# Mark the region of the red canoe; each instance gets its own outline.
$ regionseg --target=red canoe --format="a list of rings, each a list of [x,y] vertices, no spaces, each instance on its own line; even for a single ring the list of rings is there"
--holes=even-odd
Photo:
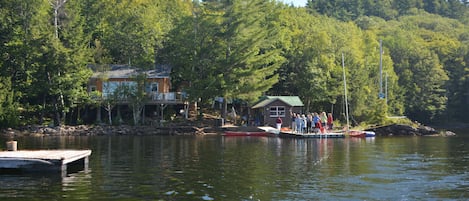
[[[371,131],[361,131],[351,130],[353,131],[349,131],[349,136],[352,137],[375,137],[375,132]]]
[[[349,131],[349,136],[352,137],[366,137],[366,133],[363,131]]]
[[[223,135],[226,136],[268,136],[269,133],[268,132],[260,131],[225,131]]]

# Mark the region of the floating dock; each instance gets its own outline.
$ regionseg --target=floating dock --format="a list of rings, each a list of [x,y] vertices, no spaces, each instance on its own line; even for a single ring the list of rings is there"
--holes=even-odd
[[[60,172],[64,177],[67,173],[67,169],[70,167],[76,168],[78,166],[82,167],[86,172],[88,169],[89,157],[91,154],[91,150],[23,150],[19,151],[0,151],[0,170],[17,170],[21,172]]]
[[[338,132],[324,133],[305,133],[287,132],[280,132],[279,136],[282,137],[287,137],[306,138],[344,138],[346,134]]]

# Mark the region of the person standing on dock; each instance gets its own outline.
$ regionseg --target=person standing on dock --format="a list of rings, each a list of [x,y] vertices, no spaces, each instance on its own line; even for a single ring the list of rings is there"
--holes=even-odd
[[[306,133],[311,133],[313,125],[312,127],[312,125],[313,117],[312,119],[312,114],[307,114],[307,119],[306,123],[307,121],[306,128]]]
[[[320,116],[321,124],[322,128],[326,128],[327,116],[325,112],[322,112]]]
[[[307,117],[303,114],[302,114],[301,118],[301,122],[302,128],[301,126],[302,133],[306,133],[307,123]]]
[[[276,128],[280,131],[281,130],[282,120],[279,116],[276,120]]]
[[[302,124],[301,126],[302,122],[301,115],[299,114],[298,113],[295,120],[296,128],[296,132],[299,133],[303,133],[301,132]]]
[[[296,117],[297,119],[296,113],[292,113],[292,122],[291,126],[292,132],[295,132],[296,130]]]
[[[320,118],[318,114],[319,113],[314,113],[313,116],[314,132],[317,133],[319,132],[320,126],[321,125]]]
[[[327,128],[330,130],[334,129],[333,128],[333,118],[332,113],[328,113],[327,122]]]

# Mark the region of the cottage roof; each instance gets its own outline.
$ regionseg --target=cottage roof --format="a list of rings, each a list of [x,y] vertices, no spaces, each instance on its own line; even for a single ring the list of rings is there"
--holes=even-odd
[[[258,103],[251,107],[254,109],[264,107],[277,100],[279,100],[293,107],[301,107],[305,105],[303,103],[298,96],[266,96],[262,98],[261,99]]]
[[[149,78],[167,78],[170,76],[171,68],[169,65],[157,65],[155,69],[150,70],[142,71],[134,67],[128,66],[130,65],[125,65],[111,64],[109,69],[104,72],[99,72],[95,71],[92,77],[96,78],[100,77],[104,75],[107,78],[130,78],[135,76],[139,74],[140,73],[145,73],[148,79]],[[95,66],[91,66],[92,69]]]

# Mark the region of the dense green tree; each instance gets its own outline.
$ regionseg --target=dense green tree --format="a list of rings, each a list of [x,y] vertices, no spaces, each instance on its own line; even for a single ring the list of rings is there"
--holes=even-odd
[[[332,22],[325,18],[319,18],[307,15],[306,12],[297,12],[292,9],[290,13],[286,13],[281,18],[281,24],[285,24],[281,31],[284,35],[282,43],[284,51],[284,55],[288,61],[278,71],[281,79],[270,91],[271,94],[285,95],[299,95],[305,103],[307,112],[319,109],[329,108],[330,104],[335,102],[336,96],[341,93],[338,86],[341,86],[340,81],[336,79],[341,71],[337,70],[337,66],[334,60],[334,52],[332,39],[328,32],[328,24]]]
[[[172,79],[175,84],[181,86],[190,94],[189,98],[193,101],[205,101],[213,99],[214,97],[221,96],[221,88],[217,80],[217,66],[212,63],[223,54],[223,50],[220,44],[222,42],[217,37],[220,24],[221,13],[210,9],[206,4],[195,3],[191,9],[192,15],[187,16],[180,21],[175,28],[168,35],[168,41],[165,45],[165,47],[161,52],[162,61],[173,64]]]
[[[275,11],[273,5],[264,1],[257,0],[255,1],[236,1],[226,4],[219,32],[224,50],[224,54],[215,63],[221,71],[219,75],[221,79],[220,82],[222,90],[222,96],[226,98],[239,98],[252,101],[261,95],[275,84],[278,80],[278,75],[275,74],[276,70],[283,63],[283,58],[279,55],[280,51],[275,46],[277,33],[273,26],[268,23],[269,15],[275,15]]]
[[[418,9],[423,7],[423,1],[421,0],[394,0],[394,1],[392,6],[398,11],[399,15],[405,15],[409,13],[412,9]]]
[[[334,110],[336,116],[340,113],[345,113],[341,106],[345,106],[343,100],[344,93],[342,75],[342,65],[341,56],[344,52],[346,66],[349,96],[350,112],[357,121],[368,120],[370,116],[374,115],[373,110],[383,107],[378,105],[379,51],[379,41],[375,32],[371,31],[364,32],[352,23],[344,23],[325,17],[308,16],[305,12],[292,9],[291,12],[285,12],[281,19],[280,23],[284,25],[282,32],[285,36],[282,42],[284,54],[288,61],[279,69],[280,81],[268,93],[283,95],[299,95],[305,104],[305,108],[307,112],[329,111]],[[393,71],[392,64],[389,56],[385,56],[386,71],[390,78],[389,86],[397,87],[396,76]],[[394,112],[402,112],[402,104],[392,104],[400,109],[392,108]],[[391,89],[389,94],[395,96],[395,89]],[[386,116],[386,112],[380,116]]]
[[[428,12],[456,19],[464,20],[469,11],[467,4],[463,1],[455,0],[383,0],[379,1],[369,0],[355,0],[351,1],[337,0],[309,0],[306,6],[316,12],[327,16],[336,18],[344,21],[353,20],[364,15],[369,16],[377,16],[387,20],[394,19],[401,15],[406,15],[415,10],[421,9]]]
[[[39,118],[40,121],[45,114],[45,110],[46,105],[41,103],[42,97],[46,96],[44,92],[48,89],[42,84],[35,83],[35,79],[45,78],[45,76],[34,76],[40,67],[40,63],[37,61],[42,53],[42,47],[44,35],[44,30],[50,29],[48,19],[49,15],[48,11],[49,7],[48,1],[38,0],[28,2],[8,1],[2,1],[0,6],[1,10],[2,28],[1,32],[2,48],[0,48],[3,60],[0,73],[11,80],[11,89],[13,93],[14,100],[19,102],[23,108],[27,113],[23,115],[28,119],[33,119],[27,114],[32,114],[36,113],[41,114]]]
[[[80,108],[98,99],[91,99],[86,90],[86,84],[90,75],[89,62],[103,70],[110,63],[127,63],[140,68],[152,68],[157,64],[170,64],[173,68],[172,76],[173,86],[187,91],[192,101],[211,101],[216,97],[253,101],[263,94],[274,95],[299,95],[306,105],[306,111],[334,111],[337,116],[343,103],[342,68],[342,54],[344,54],[349,96],[350,111],[355,120],[380,124],[387,115],[407,115],[414,119],[425,122],[441,121],[442,117],[464,119],[459,111],[466,111],[468,82],[469,11],[466,1],[448,0],[387,0],[383,1],[365,0],[346,1],[342,0],[309,0],[306,8],[291,7],[275,1],[247,0],[222,1],[158,0],[121,1],[115,0],[56,0],[34,0],[26,2],[11,0],[2,0],[0,4],[0,65],[1,93],[0,120],[3,126],[13,125],[20,110],[25,118],[41,124],[54,120],[55,125],[78,122]],[[379,40],[383,40],[384,53],[382,59],[383,75],[379,74]],[[386,99],[378,99],[379,87],[385,87],[387,94]],[[380,84],[386,78],[386,87]]]
[[[449,78],[448,89],[448,116],[452,119],[458,119],[467,122],[469,119],[468,115],[465,115],[469,112],[469,108],[465,106],[467,106],[469,99],[469,93],[467,93],[469,86],[469,68],[466,66],[469,62],[469,40],[466,40],[461,47],[460,47],[449,56],[455,59],[446,61],[444,65],[447,66]]]
[[[54,125],[61,125],[64,121],[67,113],[86,97],[86,84],[91,73],[86,66],[89,60],[89,56],[86,44],[87,38],[83,31],[83,19],[80,14],[82,7],[78,2],[56,1],[49,4],[44,4],[50,6],[43,9],[50,9],[54,14],[44,15],[44,20],[38,42],[40,43],[40,52],[36,57],[37,67],[33,74],[32,90],[36,90],[35,87],[47,87],[37,90],[41,92],[38,96],[31,96],[31,98],[42,100],[43,109],[51,108],[54,112]],[[54,20],[54,26],[47,26],[47,21]]]
[[[18,104],[14,99],[14,95],[12,90],[11,89],[11,82],[9,78],[7,77],[0,77],[0,128],[4,128],[18,125],[19,123],[19,117]]]
[[[166,35],[172,28],[174,20],[180,17],[187,9],[188,1],[143,0],[138,1],[126,0],[122,1],[110,0],[103,0],[99,1],[83,0],[87,6],[87,10],[84,11],[86,18],[89,22],[86,29],[94,36],[90,42],[94,46],[94,41],[100,41],[102,46],[108,51],[113,63],[124,64],[128,64],[142,68],[152,68],[157,61],[154,60],[157,58],[156,52],[162,48]]]
[[[422,47],[423,44],[416,42],[417,36],[412,33],[400,31],[390,33],[393,37],[389,38],[387,43],[390,47],[391,55],[395,65],[396,73],[399,77],[399,82],[405,93],[406,112],[411,118],[420,120],[426,122],[432,121],[436,117],[442,114],[446,108],[446,101],[447,99],[445,87],[445,83],[448,78],[436,54]]]
[[[151,40],[151,36],[144,37],[144,26],[142,22],[142,15],[147,8],[144,6],[148,2],[142,1],[123,1],[105,0],[103,1],[94,2],[90,10],[88,10],[89,15],[94,15],[94,18],[100,19],[95,26],[93,32],[94,37],[102,43],[110,53],[113,63],[124,64],[133,64],[138,66],[151,64],[153,59],[153,49],[151,45],[154,41]],[[92,19],[92,17],[87,17]]]
[[[60,38],[63,45],[67,49],[67,53],[69,60],[64,65],[63,78],[62,82],[64,101],[64,110],[68,113],[79,112],[79,107],[84,107],[82,106],[90,100],[87,92],[87,84],[92,72],[87,66],[92,59],[91,56],[91,52],[88,43],[91,37],[89,34],[85,33],[84,27],[86,23],[85,19],[82,15],[84,7],[80,1],[68,1],[64,9],[66,16],[61,26],[60,34]],[[70,118],[71,122],[76,122],[77,120]],[[76,119],[79,115],[75,117]]]
[[[188,48],[178,49],[171,53],[171,61],[186,59],[175,63],[182,64],[175,67],[173,74],[190,82],[189,92],[194,99],[202,98],[209,99],[219,96],[228,99],[240,98],[249,101],[255,100],[276,83],[279,75],[274,74],[283,61],[279,49],[275,47],[277,42],[277,32],[273,23],[276,17],[274,4],[263,1],[257,1],[207,2],[196,5],[193,18],[184,21],[182,28],[171,34],[179,45],[184,44]]]

